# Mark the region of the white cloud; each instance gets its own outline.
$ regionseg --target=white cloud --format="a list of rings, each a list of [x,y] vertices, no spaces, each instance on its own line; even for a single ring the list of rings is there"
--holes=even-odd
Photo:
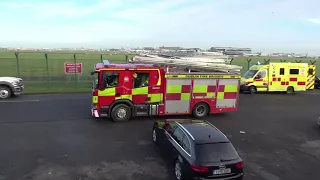
[[[316,24],[320,24],[320,18],[316,19],[317,18],[309,18],[311,19],[306,19],[310,22]]]

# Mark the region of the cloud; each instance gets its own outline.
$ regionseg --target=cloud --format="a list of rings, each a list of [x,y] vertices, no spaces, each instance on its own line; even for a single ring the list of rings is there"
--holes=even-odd
[[[317,18],[311,18],[306,20],[308,21],[315,24],[319,24],[320,26],[320,18],[316,19]]]
[[[254,0],[144,0],[94,0],[90,1],[78,0],[71,0],[67,2],[60,0],[51,1],[31,0],[27,1],[1,0],[0,5],[0,20],[5,26],[0,29],[0,45],[11,44],[18,44],[22,45],[31,44],[64,44],[77,43],[83,46],[87,44],[106,47],[117,46],[146,46],[173,45],[206,47],[215,46],[246,46],[259,48],[281,46],[293,47],[293,44],[303,44],[311,47],[320,45],[319,28],[315,28],[303,22],[319,23],[319,19],[304,19],[302,22],[300,17],[320,17],[318,9],[320,2],[316,0]]]

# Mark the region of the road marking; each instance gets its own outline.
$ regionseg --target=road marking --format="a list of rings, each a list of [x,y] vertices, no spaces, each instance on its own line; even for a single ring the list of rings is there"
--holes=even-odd
[[[39,100],[24,100],[16,101],[12,101],[8,100],[10,101],[0,101],[0,103],[13,103],[26,102],[39,102]]]

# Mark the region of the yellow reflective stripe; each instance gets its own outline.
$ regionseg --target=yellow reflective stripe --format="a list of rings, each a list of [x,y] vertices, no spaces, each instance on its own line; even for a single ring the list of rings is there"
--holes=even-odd
[[[148,87],[142,87],[140,88],[136,88],[132,89],[132,95],[137,95],[148,94]]]
[[[182,75],[170,74],[166,74],[165,77],[168,78],[241,78],[241,75]]]
[[[190,93],[181,93],[181,100],[190,100]]]
[[[181,93],[182,91],[182,85],[168,85],[167,88],[167,93]]]
[[[224,99],[224,92],[218,92],[217,99]]]
[[[238,90],[238,85],[225,85],[224,92],[237,92]]]
[[[121,99],[125,99],[132,100],[132,95],[122,95],[119,97],[115,97],[116,100]]]
[[[99,90],[98,92],[98,96],[115,96],[115,92],[116,92],[115,88],[107,88],[104,90]]]
[[[206,93],[207,91],[208,85],[195,85],[193,88],[193,92],[196,93]]]
[[[98,103],[98,96],[93,96],[92,99],[92,103],[94,103],[94,104]]]
[[[211,92],[206,94],[208,95],[205,97],[210,98],[214,98],[215,96],[215,92]]]
[[[160,102],[164,99],[163,98],[162,94],[148,94],[148,97],[150,97],[150,101],[148,101],[152,103],[153,102]]]
[[[125,68],[102,68],[95,71],[97,71],[106,70],[104,71],[109,70],[125,70]]]

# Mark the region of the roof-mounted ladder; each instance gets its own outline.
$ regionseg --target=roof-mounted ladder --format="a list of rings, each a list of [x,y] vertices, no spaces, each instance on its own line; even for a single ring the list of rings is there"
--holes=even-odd
[[[143,55],[145,56],[140,55],[142,56],[137,56],[132,60],[128,62],[132,63],[136,63],[153,64],[163,66],[166,70],[166,72],[170,72],[169,71],[170,66],[175,68],[170,69],[170,70],[175,69],[182,69],[185,71],[187,70],[189,73],[193,71],[199,72],[211,72],[239,74],[242,68],[241,66],[233,65],[226,64],[222,62],[224,60],[219,59],[197,58],[180,58],[176,57],[172,58],[168,58],[151,55]]]

